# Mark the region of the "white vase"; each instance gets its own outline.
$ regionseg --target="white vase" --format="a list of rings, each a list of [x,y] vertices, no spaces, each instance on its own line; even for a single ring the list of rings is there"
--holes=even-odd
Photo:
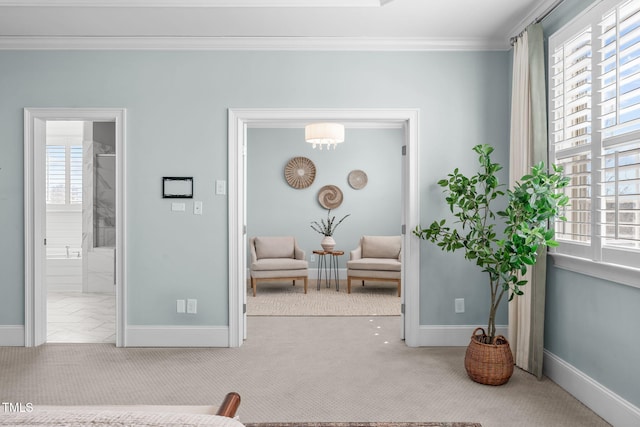
[[[336,243],[332,236],[326,236],[322,239],[321,244],[323,250],[328,252],[333,251],[334,248]]]

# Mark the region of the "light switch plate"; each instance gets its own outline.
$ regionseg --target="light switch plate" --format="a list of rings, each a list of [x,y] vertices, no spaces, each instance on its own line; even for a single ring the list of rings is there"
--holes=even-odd
[[[458,313],[464,313],[465,311],[465,309],[464,298],[458,298],[454,300],[455,304],[455,312]]]
[[[222,180],[216,180],[216,195],[225,195],[226,193],[226,181]]]
[[[194,202],[193,213],[196,215],[202,215],[203,209],[203,202],[201,201],[196,201]]]
[[[186,208],[185,205],[185,203],[177,202],[173,202],[171,205],[171,210],[174,211],[180,211],[184,212]]]

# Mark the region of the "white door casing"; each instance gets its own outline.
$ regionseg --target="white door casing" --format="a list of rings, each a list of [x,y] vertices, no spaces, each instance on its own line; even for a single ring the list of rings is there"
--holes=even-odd
[[[419,109],[237,109],[233,108],[228,110],[228,158],[229,278],[229,347],[238,347],[242,344],[246,331],[245,299],[246,295],[246,151],[247,127],[289,127],[317,121],[335,121],[362,128],[387,126],[402,127],[405,132],[405,152],[402,171],[402,221],[405,231],[403,237],[402,296],[405,308],[401,324],[401,332],[407,345],[413,347],[419,345],[419,314],[420,240],[410,232],[419,224],[420,213],[419,192],[419,134]]]
[[[25,346],[29,347],[41,345],[46,341],[46,284],[44,276],[46,255],[44,241],[46,237],[45,222],[46,215],[45,194],[45,153],[46,149],[45,124],[46,120],[70,120],[115,122],[116,134],[116,304],[116,343],[118,347],[126,346],[125,326],[126,322],[126,225],[125,192],[126,186],[125,141],[126,109],[122,108],[24,108],[24,200],[25,222],[25,315],[24,323]]]

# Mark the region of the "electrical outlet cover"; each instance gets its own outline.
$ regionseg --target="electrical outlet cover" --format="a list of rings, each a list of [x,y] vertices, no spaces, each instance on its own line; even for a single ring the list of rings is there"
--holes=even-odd
[[[197,312],[197,299],[187,299],[187,305],[186,310],[187,308],[187,313],[192,314],[196,314]]]
[[[186,311],[186,303],[184,299],[178,299],[177,302],[177,313],[185,313]]]

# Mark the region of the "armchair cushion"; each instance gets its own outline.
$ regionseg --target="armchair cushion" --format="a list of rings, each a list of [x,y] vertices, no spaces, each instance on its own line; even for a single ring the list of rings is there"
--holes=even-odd
[[[265,258],[251,263],[251,267],[250,267],[252,271],[263,271],[286,270],[291,270],[308,269],[308,262],[304,260],[298,260],[290,258]]]
[[[401,262],[396,259],[386,258],[363,258],[361,259],[348,261],[347,264],[348,269],[359,270],[393,271],[401,271]]]
[[[361,242],[362,254],[362,258],[389,258],[398,259],[401,251],[401,236],[363,236]]]
[[[287,236],[282,236],[273,237],[270,236],[266,237],[255,237],[255,244],[256,254],[258,259],[269,258],[288,258],[293,259],[295,256],[295,241],[293,237]]]

